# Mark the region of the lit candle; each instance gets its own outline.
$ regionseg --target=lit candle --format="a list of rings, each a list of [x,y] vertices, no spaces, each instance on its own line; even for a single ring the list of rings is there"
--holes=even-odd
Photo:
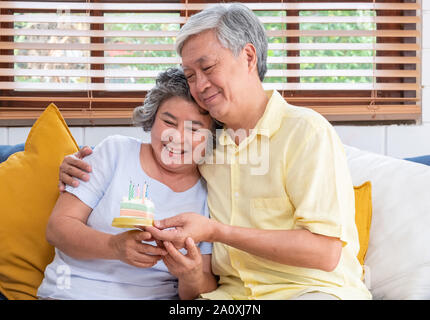
[[[142,192],[142,203],[143,203],[146,197],[146,195],[147,185],[145,181]]]
[[[142,198],[146,198],[147,195],[146,191],[148,188],[148,184],[147,186],[146,181],[144,185],[143,184]]]

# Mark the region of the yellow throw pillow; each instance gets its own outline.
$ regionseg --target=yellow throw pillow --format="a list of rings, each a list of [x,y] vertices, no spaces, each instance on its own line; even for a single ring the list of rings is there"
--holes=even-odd
[[[372,210],[371,187],[371,183],[372,182],[368,181],[359,186],[354,186],[355,200],[355,210],[356,208],[355,220],[359,236],[360,249],[357,258],[363,266],[365,257],[368,247],[369,243],[370,229],[372,217]]]
[[[59,166],[65,155],[72,154],[78,150],[78,146],[58,109],[54,104],[50,104],[34,124],[27,138],[24,151],[13,154],[4,162],[0,164],[0,292],[9,299],[36,299],[37,290],[43,278],[46,265],[52,261],[54,254],[54,248],[46,242],[45,231],[47,222],[59,194],[58,185]]]

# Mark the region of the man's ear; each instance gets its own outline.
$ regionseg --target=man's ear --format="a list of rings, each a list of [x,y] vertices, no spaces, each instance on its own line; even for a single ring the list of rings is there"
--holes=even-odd
[[[255,46],[253,44],[249,43],[248,43],[244,46],[243,51],[243,53],[245,56],[247,60],[248,66],[249,73],[256,72],[258,76],[257,63],[258,60]]]

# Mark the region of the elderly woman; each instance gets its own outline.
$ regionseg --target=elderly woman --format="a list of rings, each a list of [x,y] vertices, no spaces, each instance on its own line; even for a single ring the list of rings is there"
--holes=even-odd
[[[122,197],[128,194],[130,182],[137,186],[147,185],[148,196],[155,204],[156,218],[167,218],[185,211],[197,212],[208,217],[206,186],[200,176],[196,163],[204,154],[204,149],[196,147],[205,143],[214,124],[209,114],[198,106],[190,95],[186,80],[180,69],[169,69],[158,76],[155,87],[148,93],[143,106],[134,109],[133,120],[147,131],[151,130],[151,143],[147,144],[133,138],[121,136],[110,136],[100,143],[86,160],[93,168],[88,182],[80,181],[78,188],[67,187],[65,192],[61,194],[54,208],[47,227],[47,240],[56,247],[55,259],[45,270],[45,277],[38,291],[38,296],[43,299],[174,299],[179,297],[183,299],[194,299],[201,293],[216,289],[216,281],[211,271],[211,244],[203,242],[197,245],[189,238],[185,250],[179,251],[169,242],[155,244],[150,234],[140,230],[124,230],[111,226],[112,219],[118,216]]]

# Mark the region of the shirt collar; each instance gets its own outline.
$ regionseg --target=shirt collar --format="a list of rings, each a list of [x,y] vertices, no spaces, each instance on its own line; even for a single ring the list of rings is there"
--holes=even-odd
[[[269,100],[266,107],[265,111],[253,130],[255,134],[264,135],[270,138],[281,126],[282,118],[280,110],[281,110],[282,106],[286,103],[283,97],[275,90],[269,90],[265,92]],[[225,127],[224,127],[218,139],[219,144],[222,145],[235,144],[228,133]],[[253,134],[249,135],[252,136]]]
[[[264,113],[258,122],[255,128],[258,134],[265,135],[270,138],[280,127],[282,122],[283,116],[283,110],[286,103],[285,99],[281,95],[278,91],[274,90],[265,91],[267,96],[269,100]]]

